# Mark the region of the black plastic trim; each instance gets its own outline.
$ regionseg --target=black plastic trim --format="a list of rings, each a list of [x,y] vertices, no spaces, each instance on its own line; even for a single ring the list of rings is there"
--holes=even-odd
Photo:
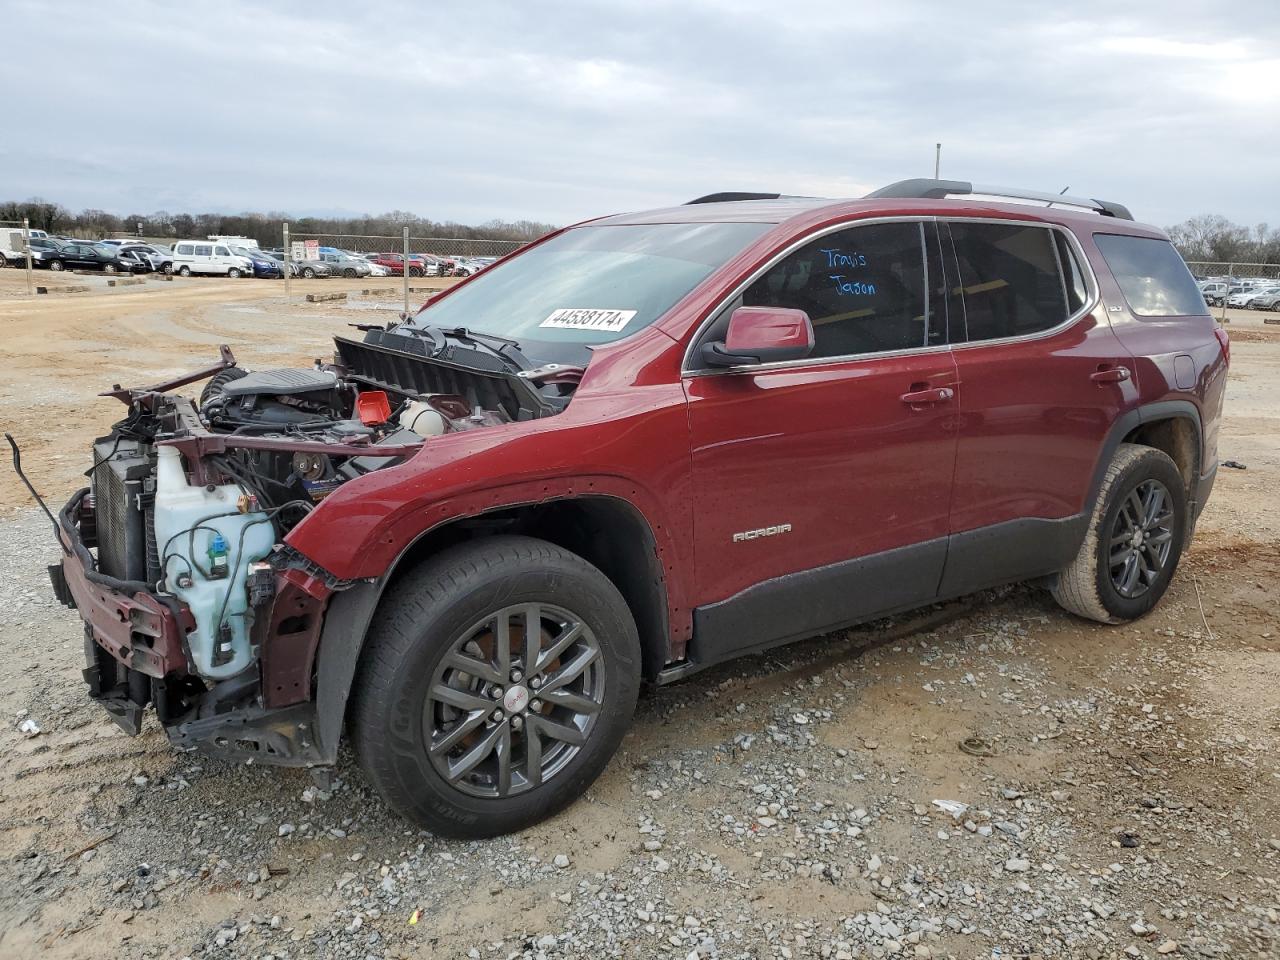
[[[346,708],[360,654],[369,625],[385,584],[385,579],[374,582],[361,582],[333,596],[326,612],[320,640],[316,669],[315,736],[319,762],[332,764],[336,760]]]
[[[938,592],[940,600],[956,597],[1008,583],[1021,581],[1058,572],[1072,561],[1084,540],[1091,515],[1091,511],[1061,519],[1021,518],[951,535],[947,559]]]
[[[752,586],[727,599],[694,609],[694,629],[687,659],[706,665],[851,625],[881,615],[933,601],[948,550],[945,537],[771,579]]]

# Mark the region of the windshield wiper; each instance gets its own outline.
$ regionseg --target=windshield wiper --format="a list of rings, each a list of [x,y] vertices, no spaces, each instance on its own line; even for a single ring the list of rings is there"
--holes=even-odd
[[[462,339],[494,341],[513,348],[519,350],[520,346],[517,340],[491,334],[472,331],[460,326],[452,329],[439,328],[445,333]]]

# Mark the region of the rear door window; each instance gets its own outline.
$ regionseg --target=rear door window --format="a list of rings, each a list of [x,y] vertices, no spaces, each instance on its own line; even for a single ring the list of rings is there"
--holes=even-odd
[[[207,257],[212,255],[212,245],[195,245],[194,250],[196,256],[203,256]]]
[[[1062,261],[1064,251],[1070,256],[1069,244],[1059,244],[1057,231],[1042,225],[954,221],[949,224],[959,276],[959,299],[963,306],[960,329],[969,342],[1027,336],[1048,330],[1065,322],[1084,300],[1084,281],[1072,254],[1073,276],[1069,280]]]
[[[1095,234],[1094,239],[1133,313],[1141,317],[1206,315],[1207,308],[1202,295],[1185,263],[1170,242],[1161,239],[1120,235]]]

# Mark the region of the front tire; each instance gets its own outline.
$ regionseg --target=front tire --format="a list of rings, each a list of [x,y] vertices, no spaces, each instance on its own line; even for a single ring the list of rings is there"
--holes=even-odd
[[[1184,480],[1172,459],[1160,450],[1143,445],[1121,443],[1106,472],[1084,541],[1074,561],[1051,582],[1050,589],[1056,601],[1067,610],[1087,619],[1114,624],[1136,619],[1155,607],[1171,582],[1185,543],[1189,520]]]
[[[49,265],[49,269],[56,272],[62,272],[65,268],[64,263],[60,260],[52,260]]]
[[[227,276],[231,279],[238,279],[241,275],[241,271],[237,268],[229,268]]]
[[[456,545],[409,573],[389,589],[370,630],[355,683],[350,718],[353,745],[363,771],[388,804],[411,821],[443,837],[480,838],[512,832],[541,821],[575,801],[601,773],[624,736],[635,708],[640,678],[640,651],[636,626],[622,595],[600,571],[579,557],[545,541],[515,536],[497,536]]]
[[[302,270],[302,277],[308,279],[315,279],[316,273],[314,269],[308,267]]]

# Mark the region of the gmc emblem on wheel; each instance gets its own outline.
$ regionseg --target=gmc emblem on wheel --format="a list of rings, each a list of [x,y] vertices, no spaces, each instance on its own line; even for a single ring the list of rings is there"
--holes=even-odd
[[[792,531],[791,523],[786,523],[734,533],[732,537],[733,542],[743,542],[788,533]]]

